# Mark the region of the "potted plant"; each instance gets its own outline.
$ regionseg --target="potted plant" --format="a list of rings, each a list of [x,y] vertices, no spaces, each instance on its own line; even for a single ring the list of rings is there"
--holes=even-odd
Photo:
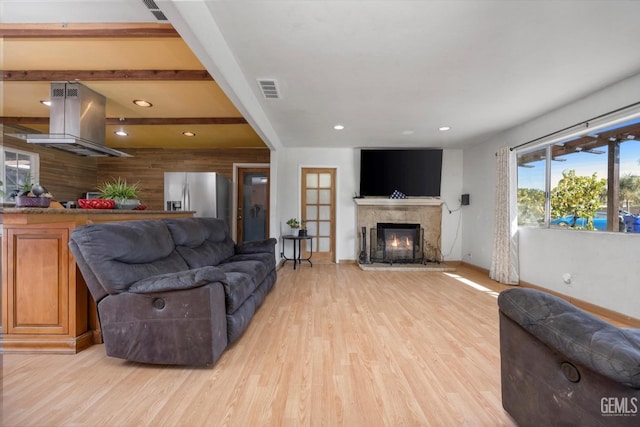
[[[118,209],[134,209],[140,205],[140,201],[138,199],[139,183],[128,184],[126,180],[119,177],[116,179],[112,179],[112,181],[104,183],[100,186],[98,186],[98,190],[101,194],[99,198],[115,200],[114,201]]]
[[[296,218],[290,218],[286,223],[291,229],[291,234],[295,236],[296,235],[298,235],[298,230],[300,226],[300,221]]]

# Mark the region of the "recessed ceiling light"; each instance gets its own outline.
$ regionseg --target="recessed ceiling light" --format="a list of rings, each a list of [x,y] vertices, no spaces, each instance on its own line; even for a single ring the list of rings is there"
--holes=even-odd
[[[403,135],[410,135],[414,134],[414,131],[412,130],[405,130],[400,133]]]
[[[344,128],[344,126],[339,124],[338,125],[334,125],[333,128],[333,129],[338,130],[343,130]]]
[[[148,107],[152,107],[153,104],[147,101],[143,100],[133,100],[133,103],[138,106],[147,108]]]
[[[438,130],[443,131],[448,131],[452,128],[448,126],[443,126],[438,128],[440,129]]]
[[[40,103],[46,106],[50,107],[51,105],[51,101],[49,100],[41,100]]]
[[[116,131],[113,133],[119,136],[128,136],[128,133],[126,131],[120,130],[118,131]]]
[[[183,135],[188,137],[192,137],[196,135],[194,132],[184,131],[186,132],[182,132]]]

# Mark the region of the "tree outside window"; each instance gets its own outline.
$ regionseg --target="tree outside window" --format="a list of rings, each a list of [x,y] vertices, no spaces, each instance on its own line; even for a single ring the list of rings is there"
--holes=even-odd
[[[575,229],[609,231],[623,231],[640,233],[640,118],[606,127],[600,126],[598,130],[558,142],[518,153],[518,195],[519,225],[568,226]],[[545,221],[545,213],[549,221]]]

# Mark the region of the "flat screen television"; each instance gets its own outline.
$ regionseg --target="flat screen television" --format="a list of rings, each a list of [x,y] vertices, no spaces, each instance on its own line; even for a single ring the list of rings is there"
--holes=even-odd
[[[442,158],[443,149],[362,149],[361,153],[360,174],[360,197],[371,196],[388,197],[396,190],[408,196],[421,197],[439,197],[441,186]]]

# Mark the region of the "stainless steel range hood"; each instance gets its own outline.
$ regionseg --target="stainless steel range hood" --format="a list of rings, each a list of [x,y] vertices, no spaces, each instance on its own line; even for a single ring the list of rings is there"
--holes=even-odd
[[[105,146],[106,97],[79,83],[70,82],[68,83],[51,83],[51,97],[49,134],[13,134],[12,136],[22,139],[31,144],[39,144],[49,147],[71,152],[78,155],[90,157],[131,157],[131,155]]]

